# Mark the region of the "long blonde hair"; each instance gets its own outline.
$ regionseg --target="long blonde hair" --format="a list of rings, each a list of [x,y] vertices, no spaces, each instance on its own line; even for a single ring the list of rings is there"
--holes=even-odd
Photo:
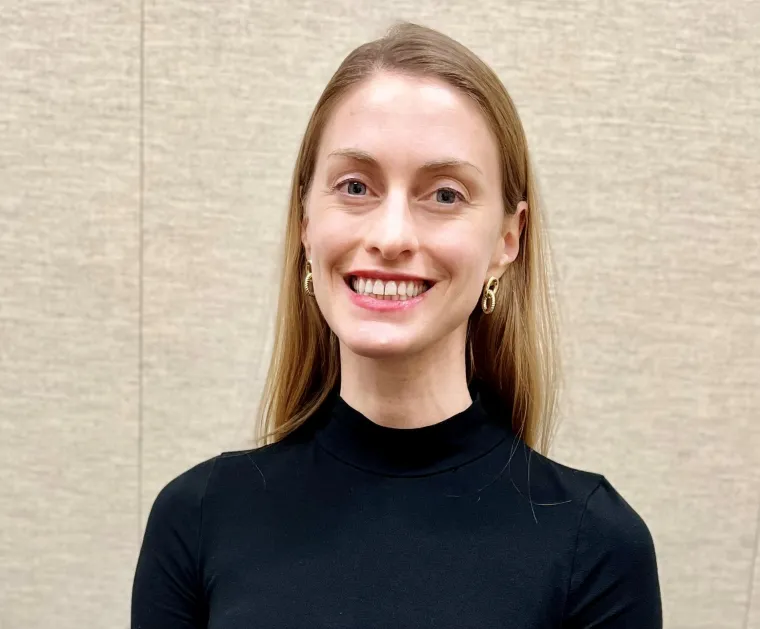
[[[528,210],[520,241],[520,253],[501,279],[494,311],[486,316],[478,305],[468,320],[467,379],[477,375],[512,411],[512,427],[529,446],[542,453],[548,454],[558,404],[559,382],[559,357],[550,279],[554,270],[544,230],[538,192],[524,131],[513,102],[495,73],[466,47],[437,31],[407,22],[392,27],[384,37],[360,46],[347,56],[326,86],[310,118],[299,151],[292,179],[273,351],[260,405],[258,422],[259,438],[266,443],[279,441],[307,420],[320,406],[340,380],[339,345],[313,298],[304,293],[305,255],[301,240],[303,200],[312,180],[321,133],[335,105],[348,90],[382,70],[442,80],[465,93],[477,103],[491,127],[500,148],[504,206],[511,215],[521,200],[528,201]]]

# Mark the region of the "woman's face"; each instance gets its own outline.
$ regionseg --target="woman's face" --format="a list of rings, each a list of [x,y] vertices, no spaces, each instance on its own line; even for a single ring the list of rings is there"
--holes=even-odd
[[[444,82],[382,72],[347,94],[335,109],[322,135],[313,179],[306,198],[302,237],[307,257],[312,261],[314,292],[321,312],[345,349],[365,357],[386,357],[416,354],[448,342],[463,343],[468,317],[479,302],[484,283],[491,276],[500,277],[517,254],[525,204],[511,217],[504,212],[498,148],[487,123],[472,100]]]

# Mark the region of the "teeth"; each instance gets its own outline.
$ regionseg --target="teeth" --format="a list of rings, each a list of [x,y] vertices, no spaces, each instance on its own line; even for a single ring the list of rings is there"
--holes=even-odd
[[[375,280],[362,278],[354,276],[350,279],[350,284],[354,291],[359,294],[370,295],[378,299],[395,300],[405,300],[413,298],[428,289],[423,282],[399,281],[390,280],[386,282],[376,279]]]

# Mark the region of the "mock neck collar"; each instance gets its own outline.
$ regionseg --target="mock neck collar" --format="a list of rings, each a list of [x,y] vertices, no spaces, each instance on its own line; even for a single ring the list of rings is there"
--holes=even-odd
[[[347,403],[336,390],[330,394],[319,413],[323,418],[316,436],[322,447],[347,464],[373,473],[390,476],[426,476],[459,467],[479,458],[494,448],[511,435],[510,418],[501,405],[494,407],[493,398],[478,380],[469,385],[472,402],[465,410],[432,425],[414,428],[393,428],[377,424]]]

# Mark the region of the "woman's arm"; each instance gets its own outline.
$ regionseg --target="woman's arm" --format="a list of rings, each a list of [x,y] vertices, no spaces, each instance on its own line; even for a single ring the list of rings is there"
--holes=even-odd
[[[563,628],[570,629],[662,629],[662,606],[654,545],[649,529],[640,517],[610,484],[604,477],[589,497],[579,529]]]
[[[206,629],[208,623],[206,602],[198,558],[202,533],[201,529],[204,492],[215,460],[211,459],[193,468],[172,481],[162,489],[155,501],[150,512],[138,560],[133,585],[131,607],[131,629]]]

